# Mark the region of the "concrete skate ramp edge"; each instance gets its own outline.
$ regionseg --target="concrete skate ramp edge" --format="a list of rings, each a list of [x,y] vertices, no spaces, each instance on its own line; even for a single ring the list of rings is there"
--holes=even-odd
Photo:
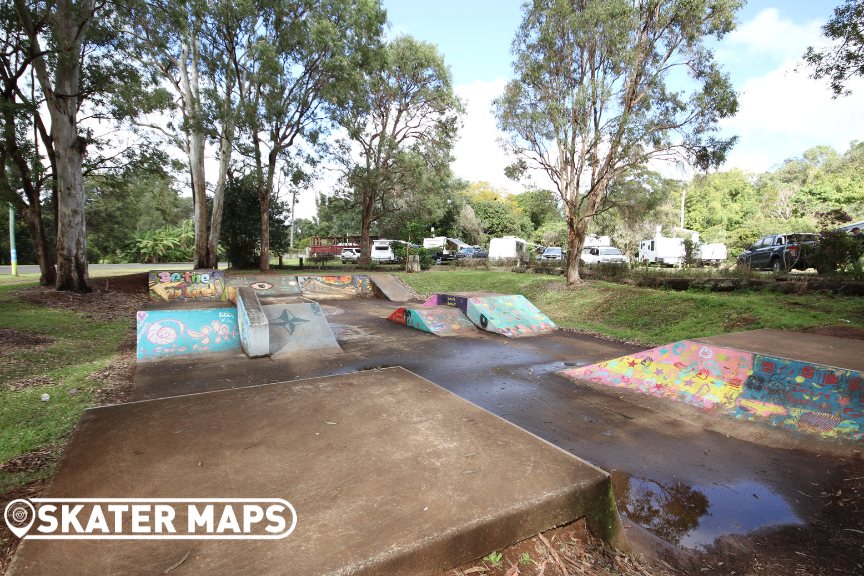
[[[236,351],[241,347],[237,313],[236,308],[209,308],[207,309],[178,309],[138,311],[136,315],[137,325],[136,336],[136,356],[138,361],[154,360],[171,357],[208,353]]]
[[[296,275],[274,274],[260,274],[248,276],[230,276],[226,278],[227,290],[227,299],[235,302],[237,289],[245,287],[253,289],[259,298],[274,298],[297,295],[301,293]]]
[[[378,296],[389,301],[400,302],[407,302],[417,297],[416,293],[408,286],[397,277],[391,274],[371,274],[370,278],[374,291]]]
[[[312,353],[336,353],[342,351],[328,322],[326,316],[318,303],[273,304],[261,306],[269,322],[270,338],[270,355],[283,354]]]
[[[373,292],[369,275],[325,275],[323,276],[297,276],[296,279],[302,294],[315,298],[332,298],[366,296],[372,296]]]
[[[580,380],[686,403],[709,412],[820,436],[824,438],[860,440],[864,437],[864,375],[859,371],[788,359],[691,340],[678,342],[592,365],[558,372],[573,381]]]
[[[483,296],[471,297],[467,299],[467,318],[480,329],[510,337],[525,337],[553,333],[557,327],[553,322],[526,298],[521,295],[503,295],[501,296]]]
[[[166,271],[152,270],[148,272],[148,288],[150,300],[156,302],[171,302],[218,301],[225,300],[225,279],[224,272],[219,270],[206,270],[200,269],[187,271],[170,270]]]
[[[471,335],[476,332],[476,328],[459,309],[442,306],[438,306],[430,308],[412,308],[400,307],[387,318],[391,321],[440,336],[458,336]]]
[[[591,529],[614,542],[622,533],[608,474],[404,369],[392,368],[90,409],[82,416],[45,498],[284,498],[296,509],[297,525],[288,537],[278,540],[23,540],[8,573],[14,575],[164,574],[178,567],[184,575],[242,574],[329,575],[436,574],[556,526],[585,516]]]

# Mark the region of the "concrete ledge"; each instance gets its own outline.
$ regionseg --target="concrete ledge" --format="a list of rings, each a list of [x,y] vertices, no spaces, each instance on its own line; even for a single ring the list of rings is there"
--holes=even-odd
[[[182,574],[263,574],[310,575],[435,574],[583,516],[594,530],[613,542],[621,532],[608,474],[402,368],[387,369],[126,404],[87,410],[72,438],[46,497],[222,497],[285,498],[296,508],[298,523],[290,537],[269,541],[140,541],[24,540],[8,574],[160,574],[182,561]]]
[[[251,358],[270,356],[270,346],[269,323],[254,289],[247,287],[236,288],[236,302],[238,314],[238,321],[241,344],[246,354]]]

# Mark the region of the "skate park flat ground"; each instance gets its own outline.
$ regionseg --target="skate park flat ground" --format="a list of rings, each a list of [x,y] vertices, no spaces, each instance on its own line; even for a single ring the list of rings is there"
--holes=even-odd
[[[372,298],[321,302],[344,354],[311,354],[301,360],[258,359],[250,361],[242,355],[138,365],[133,395],[137,399],[157,398],[400,365],[575,455],[612,473],[620,508],[625,516],[643,500],[657,493],[700,495],[708,505],[694,508],[685,518],[641,518],[643,529],[634,521],[628,524],[631,537],[652,540],[657,533],[668,543],[691,549],[709,545],[714,538],[782,524],[803,524],[822,506],[820,500],[803,496],[836,479],[837,459],[816,449],[801,450],[796,440],[784,447],[783,438],[796,439],[793,434],[748,426],[742,438],[709,428],[706,421],[658,402],[573,383],[554,373],[568,367],[587,365],[635,352],[643,348],[561,331],[550,335],[514,340],[478,331],[469,338],[442,338],[387,321],[397,305]],[[761,436],[773,435],[775,447],[763,445]]]
[[[601,520],[598,503],[610,494],[610,478],[605,473],[400,367],[332,377],[249,387],[92,409],[85,413],[47,496],[54,498],[98,498],[121,497],[197,498],[228,494],[238,497],[280,496],[290,501],[297,512],[297,528],[283,540],[65,541],[27,540],[20,547],[9,574],[163,574],[182,564],[182,574],[432,574],[585,515]],[[607,508],[602,518],[614,518]]]

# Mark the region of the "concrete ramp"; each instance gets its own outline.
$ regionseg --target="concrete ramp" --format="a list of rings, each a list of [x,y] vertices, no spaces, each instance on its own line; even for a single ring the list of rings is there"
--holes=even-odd
[[[136,313],[137,326],[136,335],[136,357],[139,362],[163,359],[173,357],[224,352],[236,352],[240,350],[241,341],[236,308],[211,307],[213,308],[188,308],[141,310]]]
[[[402,302],[406,302],[416,298],[415,292],[398,278],[390,274],[372,274],[370,277],[374,292],[380,297],[389,301]]]
[[[296,529],[287,537],[274,540],[23,540],[8,572],[10,576],[117,574],[129,575],[160,574],[199,576],[225,574],[282,574],[288,576],[351,574],[358,576],[436,574],[583,516],[599,536],[615,541],[621,527],[607,473],[400,367],[89,409],[82,417],[44,498],[282,498],[296,509]],[[146,527],[153,527],[153,515],[144,518]]]
[[[411,308],[401,307],[387,318],[391,321],[440,336],[469,336],[476,333],[476,328],[459,309],[442,306],[428,307]]]
[[[721,346],[713,342],[686,340],[589,366],[562,371],[562,375],[575,381],[585,381],[685,403],[713,413],[830,438],[858,440],[864,439],[864,374],[857,370],[817,363],[813,348],[801,353],[810,356],[808,360],[797,360],[730,346],[754,341],[752,334],[736,340],[734,334],[716,338],[726,345]],[[803,351],[816,335],[782,332],[788,353],[793,355],[800,346]],[[856,363],[864,354],[864,342],[850,340],[844,345],[858,350],[849,360]]]
[[[480,329],[510,337],[526,337],[552,333],[557,329],[556,325],[524,296],[520,295],[504,295],[500,296],[480,296],[467,298],[467,306],[466,313],[469,320]]]
[[[335,275],[309,276],[297,276],[296,279],[302,294],[311,298],[323,299],[328,298],[349,298],[361,296],[372,296],[373,293],[369,275]]]
[[[328,322],[319,304],[313,303],[276,304],[264,305],[263,309],[269,323],[270,335],[270,355],[283,354],[314,353],[333,353],[342,351]]]

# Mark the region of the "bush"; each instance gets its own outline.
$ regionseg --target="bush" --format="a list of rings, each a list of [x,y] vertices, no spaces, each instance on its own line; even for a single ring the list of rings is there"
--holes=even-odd
[[[461,258],[454,261],[455,266],[460,267],[476,269],[482,268],[483,269],[489,269],[489,263],[488,259],[484,258]]]
[[[436,261],[435,252],[431,250],[423,248],[410,248],[406,245],[400,244],[394,249],[394,253],[400,258],[403,263],[407,260],[407,256],[411,255],[415,255],[419,256],[421,270],[427,270],[433,266]]]
[[[821,237],[813,255],[813,265],[821,275],[849,271],[860,265],[860,261],[864,252],[864,246],[860,240],[852,237],[843,231],[826,231],[821,233]]]

